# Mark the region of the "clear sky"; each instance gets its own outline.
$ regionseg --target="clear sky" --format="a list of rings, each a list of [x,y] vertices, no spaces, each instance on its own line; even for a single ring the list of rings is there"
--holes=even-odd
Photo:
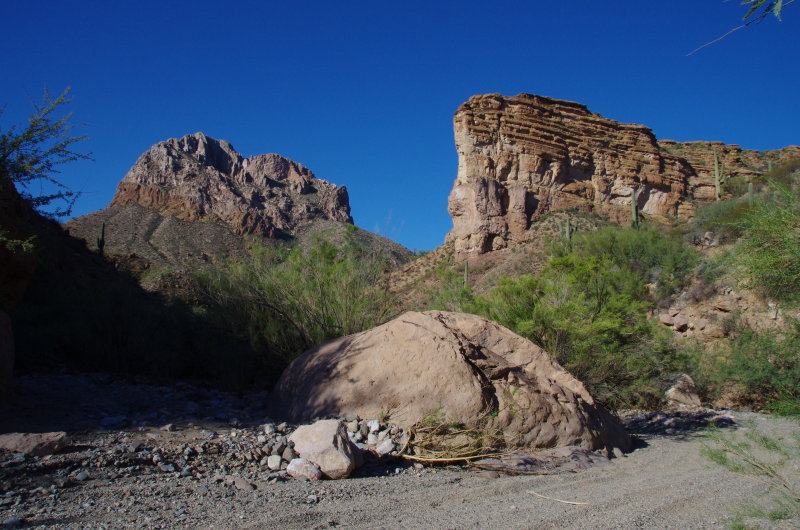
[[[457,169],[451,115],[470,95],[486,93],[516,94],[526,92],[581,102],[610,119],[649,125],[658,137],[679,140],[718,140],[754,149],[771,149],[800,143],[800,3],[785,8],[783,23],[772,19],[740,31],[687,58],[686,53],[739,24],[744,11],[738,0],[494,1],[317,2],[229,1],[75,1],[7,0],[0,4],[1,71],[0,102],[6,105],[0,128],[23,121],[46,85],[53,93],[72,86],[74,119],[91,139],[83,144],[96,160],[64,166],[61,180],[82,193],[73,213],[80,215],[106,207],[118,183],[140,154],[157,141],[199,131],[231,142],[244,156],[275,152],[302,163],[321,178],[348,187],[355,223],[415,249],[431,249],[441,244],[452,225],[445,205]]]

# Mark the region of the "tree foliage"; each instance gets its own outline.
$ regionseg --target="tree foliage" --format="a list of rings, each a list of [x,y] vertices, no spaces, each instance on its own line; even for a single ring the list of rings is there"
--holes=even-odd
[[[742,19],[746,21],[752,17],[756,17],[752,20],[761,20],[772,14],[780,21],[783,7],[793,2],[795,0],[790,0],[789,2],[785,2],[782,0],[742,0],[741,5],[748,6],[748,11]]]
[[[41,104],[33,103],[34,111],[24,128],[12,126],[7,131],[0,131],[0,186],[11,185],[41,213],[53,217],[68,216],[78,194],[72,191],[54,176],[61,164],[82,159],[91,159],[91,154],[74,151],[74,145],[86,139],[85,135],[73,135],[72,113],[67,113],[60,117],[55,116],[59,110],[70,101],[69,94],[71,89],[67,89],[54,99],[45,88]],[[34,190],[34,185],[38,185],[39,191]]]
[[[229,264],[227,268],[207,274],[202,278],[214,303],[213,312],[272,362],[285,365],[307,348],[330,339],[358,332],[381,324],[394,315],[396,305],[382,284],[386,260],[356,244],[348,232],[344,245],[337,246],[319,237],[306,247],[299,246],[292,248],[254,244],[249,258]]]

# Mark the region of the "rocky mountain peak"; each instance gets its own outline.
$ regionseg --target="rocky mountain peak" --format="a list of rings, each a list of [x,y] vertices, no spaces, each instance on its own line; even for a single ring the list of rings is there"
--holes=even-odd
[[[157,143],[142,155],[120,183],[110,206],[138,205],[187,221],[210,220],[221,221],[237,234],[255,234],[270,237],[284,237],[294,232],[298,227],[320,219],[352,223],[347,189],[316,178],[312,172],[298,163],[276,154],[261,155],[245,158],[227,141],[215,139],[199,132]]]

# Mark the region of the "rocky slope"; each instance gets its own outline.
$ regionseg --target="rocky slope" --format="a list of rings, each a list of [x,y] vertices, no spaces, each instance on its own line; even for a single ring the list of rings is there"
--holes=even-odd
[[[470,258],[534,238],[536,220],[549,211],[572,208],[598,213],[617,222],[628,222],[632,215],[632,200],[636,201],[640,214],[659,220],[690,218],[694,211],[694,200],[712,200],[715,195],[713,176],[713,153],[716,148],[728,174],[736,177],[765,173],[769,161],[778,163],[792,156],[800,156],[800,147],[761,153],[715,143],[700,142],[689,144],[658,142],[650,129],[642,125],[622,124],[593,113],[581,104],[527,94],[510,97],[491,94],[474,96],[457,110],[453,121],[459,164],[457,177],[449,199],[449,209],[454,226],[447,239],[454,243],[457,256]]]
[[[237,234],[252,234],[280,238],[292,233],[301,225],[320,219],[352,223],[347,189],[316,178],[312,172],[299,164],[276,154],[268,154],[245,158],[228,142],[211,138],[201,132],[178,139],[173,138],[155,145],[142,155],[120,183],[110,206],[138,205],[187,221],[220,220]]]

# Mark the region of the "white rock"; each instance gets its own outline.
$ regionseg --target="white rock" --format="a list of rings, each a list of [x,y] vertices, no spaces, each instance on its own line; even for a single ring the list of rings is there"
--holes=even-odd
[[[337,479],[348,477],[358,464],[361,456],[359,451],[348,438],[344,422],[340,420],[322,420],[310,425],[301,426],[291,435],[290,439],[294,444],[294,449],[301,457],[318,466],[321,471],[326,478]]]
[[[281,464],[281,460],[282,462],[281,456],[277,455],[272,455],[267,458],[267,466],[270,470],[275,471],[280,470]]]
[[[377,446],[376,451],[379,455],[385,455],[390,453],[395,450],[395,445],[391,438],[386,438]]]
[[[286,469],[288,475],[299,478],[306,478],[310,480],[318,480],[322,478],[322,474],[317,466],[305,459],[301,458],[296,458],[289,463]]]
[[[372,433],[377,432],[380,428],[380,424],[378,420],[369,420],[367,423],[368,429],[369,427],[369,432]]]

